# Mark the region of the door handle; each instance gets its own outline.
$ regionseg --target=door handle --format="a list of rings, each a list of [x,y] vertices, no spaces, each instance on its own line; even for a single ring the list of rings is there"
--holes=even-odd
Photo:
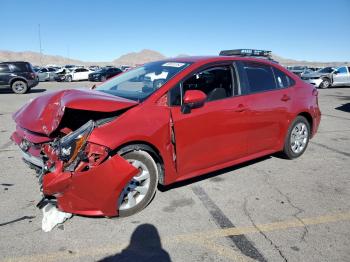
[[[284,102],[291,100],[291,97],[287,95],[283,95],[281,99],[281,101],[285,101]]]
[[[243,112],[247,110],[246,106],[242,105],[244,104],[239,104],[235,110],[235,112]]]

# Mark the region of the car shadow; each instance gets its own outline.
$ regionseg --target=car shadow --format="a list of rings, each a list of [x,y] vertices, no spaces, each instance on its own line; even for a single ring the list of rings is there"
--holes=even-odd
[[[158,231],[154,225],[150,224],[142,224],[137,227],[133,233],[131,237],[129,245],[121,252],[99,260],[101,262],[112,262],[116,261],[121,262],[125,262],[129,261],[131,262],[144,261],[155,262],[153,261],[171,262],[170,254],[162,248],[161,239],[159,235]]]
[[[268,155],[259,158],[235,165],[222,169],[202,175],[182,181],[174,183],[170,185],[165,186],[163,185],[158,185],[158,190],[162,192],[164,192],[173,189],[185,186],[205,180],[211,178],[225,174],[225,173],[234,171],[266,160],[272,158],[272,155]],[[282,158],[280,154],[276,153],[273,157]]]
[[[340,106],[335,108],[337,110],[343,111],[344,112],[348,112],[349,114],[350,110],[350,103],[345,103],[347,104],[344,104]]]
[[[32,93],[39,93],[47,91],[47,89],[37,88],[33,88],[35,89],[30,89],[27,93],[27,94]],[[9,88],[0,88],[0,94],[16,94]]]

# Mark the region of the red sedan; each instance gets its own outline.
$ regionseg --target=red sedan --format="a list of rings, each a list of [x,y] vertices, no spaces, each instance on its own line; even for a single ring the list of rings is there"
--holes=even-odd
[[[309,141],[317,132],[321,115],[318,104],[318,93],[316,89],[273,61],[232,52],[225,56],[207,57],[190,57],[171,59],[149,63],[124,73],[99,85],[95,90],[77,89],[47,93],[26,104],[13,115],[17,127],[11,138],[21,149],[24,161],[37,170],[44,198],[65,212],[93,216],[128,216],[140,211],[148,205],[155,193],[158,184],[167,185],[273,153],[282,151],[287,158],[291,159],[301,156],[305,151]]]

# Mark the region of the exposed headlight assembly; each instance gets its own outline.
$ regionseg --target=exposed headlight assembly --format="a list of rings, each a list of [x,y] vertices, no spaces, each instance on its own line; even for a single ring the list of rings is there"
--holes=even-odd
[[[94,121],[91,120],[85,124],[78,129],[63,137],[58,141],[58,155],[59,157],[62,161],[66,162],[65,166],[67,166],[71,164],[77,157],[79,153],[83,148],[86,144],[86,142],[92,130],[94,129],[95,125]]]

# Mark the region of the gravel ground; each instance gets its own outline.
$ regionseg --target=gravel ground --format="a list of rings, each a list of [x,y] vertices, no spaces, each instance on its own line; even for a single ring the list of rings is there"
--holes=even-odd
[[[0,89],[0,261],[94,261],[104,259],[108,261],[143,261],[151,257],[153,261],[350,261],[350,88],[345,87],[320,90],[320,104],[323,115],[319,131],[302,157],[292,161],[269,156],[224,170],[157,192],[153,202],[142,212],[131,217],[119,219],[91,218],[76,216],[47,234],[41,231],[42,212],[34,207],[39,198],[39,188],[32,170],[28,169],[21,160],[19,150],[8,140],[15,127],[10,115],[30,99],[49,91],[84,86],[93,86],[90,82],[78,83],[41,83],[28,94],[16,95],[7,90]]]

